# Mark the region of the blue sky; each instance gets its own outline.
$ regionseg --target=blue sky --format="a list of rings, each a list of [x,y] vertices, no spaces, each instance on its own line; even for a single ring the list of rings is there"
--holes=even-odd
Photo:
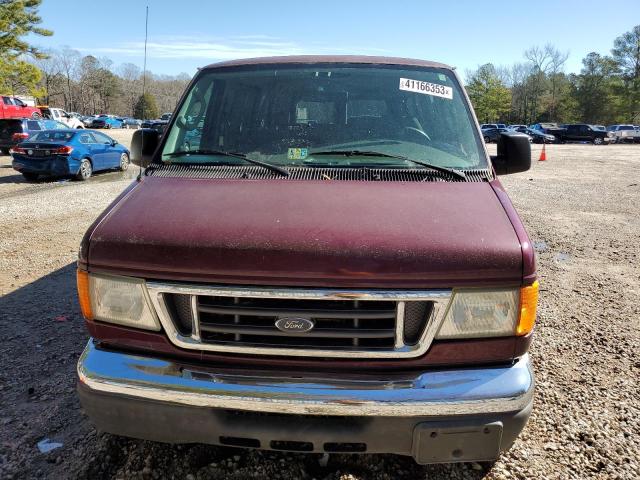
[[[508,65],[522,60],[522,52],[530,46],[551,43],[570,54],[566,67],[567,72],[579,72],[582,58],[589,52],[609,53],[614,39],[640,22],[640,15],[624,12],[638,12],[638,0],[618,0],[614,3],[587,0],[483,1],[459,0],[378,1],[320,0],[277,1],[111,0],[100,2],[81,0],[44,0],[40,10],[44,27],[54,30],[54,36],[48,38],[36,37],[31,40],[43,48],[58,48],[65,45],[95,56],[111,58],[115,66],[128,61],[142,66],[145,5],[150,7],[149,28],[148,69],[154,73],[175,74],[185,72],[192,76],[197,67],[220,60],[267,55],[330,53],[402,56],[439,61],[456,66],[462,73],[486,62]]]

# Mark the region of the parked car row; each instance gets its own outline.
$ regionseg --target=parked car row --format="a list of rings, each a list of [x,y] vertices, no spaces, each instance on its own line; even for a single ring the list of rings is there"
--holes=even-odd
[[[141,125],[142,128],[151,128],[158,131],[158,132],[162,133],[169,122],[171,118],[172,113],[164,113],[159,119],[147,120],[143,121]]]
[[[11,96],[0,96],[0,119],[11,119],[30,118],[35,120],[44,118],[61,122],[70,128],[75,128],[79,129],[86,128],[141,128],[142,121],[134,118],[103,114],[90,116],[83,116],[75,112],[68,112],[62,109],[48,106],[49,105],[32,106],[28,105],[19,98]]]
[[[82,117],[81,120],[86,128],[102,129],[125,128],[131,128],[136,129],[141,127],[142,121],[140,120],[129,117],[120,117],[112,115],[102,114],[101,115],[87,116]]]
[[[596,145],[605,145],[611,143],[634,142],[640,142],[640,126],[628,125],[613,125],[606,127],[602,125],[582,124],[560,124],[548,123],[537,123],[530,126],[523,125],[481,124],[481,129],[485,143],[497,142],[501,132],[516,131],[528,135],[531,143],[550,143],[587,142]]]

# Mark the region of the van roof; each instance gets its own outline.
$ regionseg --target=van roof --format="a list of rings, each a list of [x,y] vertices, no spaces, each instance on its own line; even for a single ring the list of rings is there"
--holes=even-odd
[[[233,60],[215,63],[208,65],[203,69],[212,69],[252,65],[279,64],[305,64],[328,63],[363,64],[386,65],[413,66],[439,68],[453,70],[451,66],[441,63],[423,60],[395,57],[371,56],[337,55],[299,55],[297,56],[284,56],[262,57]]]

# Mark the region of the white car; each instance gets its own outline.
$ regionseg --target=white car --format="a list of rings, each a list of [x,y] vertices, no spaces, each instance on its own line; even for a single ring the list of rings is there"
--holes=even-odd
[[[634,142],[640,142],[640,132],[632,125],[610,125],[607,129],[613,143]]]
[[[49,118],[63,123],[70,128],[77,129],[81,129],[86,127],[79,119],[63,110],[58,108],[44,107],[46,108],[40,108],[45,118]]]

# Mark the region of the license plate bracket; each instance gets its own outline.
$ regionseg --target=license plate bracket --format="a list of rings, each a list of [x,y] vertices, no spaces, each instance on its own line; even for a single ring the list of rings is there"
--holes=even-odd
[[[413,456],[418,464],[481,461],[488,461],[495,460],[499,455],[503,429],[502,423],[498,421],[489,423],[462,421],[458,422],[424,422],[419,424],[414,428],[413,443]]]

